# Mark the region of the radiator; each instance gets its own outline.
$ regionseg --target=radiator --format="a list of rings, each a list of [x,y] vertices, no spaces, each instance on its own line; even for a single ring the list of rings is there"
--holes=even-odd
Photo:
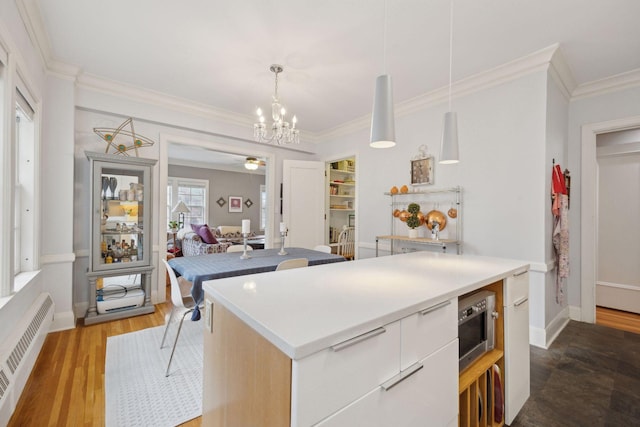
[[[7,340],[5,348],[6,354],[0,354],[0,425],[7,425],[15,408],[37,358],[53,320],[54,306],[51,296],[47,293],[42,293],[36,300],[29,309],[23,315],[21,319],[17,319],[13,335]]]

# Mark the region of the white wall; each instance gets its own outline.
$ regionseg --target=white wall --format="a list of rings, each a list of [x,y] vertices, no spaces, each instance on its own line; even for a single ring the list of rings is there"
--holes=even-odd
[[[453,107],[458,113],[461,162],[456,165],[435,165],[435,188],[462,185],[464,194],[464,253],[518,258],[539,263],[545,263],[545,219],[543,209],[546,194],[544,185],[546,72],[540,71],[502,85],[480,91],[453,101]],[[409,184],[410,159],[416,155],[421,144],[427,144],[429,152],[437,157],[445,105],[438,105],[396,119],[396,131],[397,145],[390,149],[373,149],[368,146],[369,130],[364,129],[319,145],[319,154],[325,159],[335,158],[346,152],[358,155],[356,180],[358,199],[357,223],[361,257],[373,256],[375,236],[389,233],[390,216],[389,197],[382,194],[394,186]]]
[[[72,280],[75,255],[73,251],[73,224],[75,220],[74,211],[74,106],[74,85],[73,81],[48,75],[44,106],[41,148],[42,214],[41,220],[42,226],[41,261],[45,284],[44,289],[52,294],[55,305],[54,330],[71,328],[75,326],[75,319],[73,313],[73,296]]]
[[[545,167],[544,180],[545,184],[544,209],[545,226],[544,231],[546,237],[545,258],[549,272],[545,275],[544,286],[544,312],[537,312],[531,309],[530,316],[532,327],[538,329],[540,334],[545,330],[544,342],[537,343],[546,347],[550,340],[549,334],[553,335],[556,331],[548,329],[560,328],[568,317],[568,311],[563,310],[567,305],[568,283],[563,283],[559,290],[556,280],[556,270],[553,268],[555,257],[551,236],[553,231],[553,216],[551,212],[551,202],[550,193],[553,162],[561,167],[563,171],[567,168],[568,146],[568,112],[569,102],[552,72],[547,82],[546,142],[546,152],[544,162]],[[571,208],[576,210],[576,205],[571,199]],[[579,232],[578,228],[569,232]],[[532,294],[539,293],[539,288]],[[571,269],[572,274],[577,269]]]
[[[230,225],[241,226],[243,219],[250,219],[251,229],[255,234],[260,234],[260,186],[265,184],[265,175],[248,172],[237,172],[176,165],[169,165],[169,176],[183,178],[203,179],[209,181],[209,203],[207,217],[208,224],[212,227],[220,225]],[[239,196],[243,198],[242,213],[229,212],[228,196]],[[221,207],[215,202],[221,197],[228,203]],[[249,208],[245,205],[248,198],[254,203]]]

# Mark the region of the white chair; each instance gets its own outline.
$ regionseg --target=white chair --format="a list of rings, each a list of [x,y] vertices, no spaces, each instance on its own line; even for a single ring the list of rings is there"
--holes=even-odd
[[[308,266],[308,259],[306,258],[299,258],[295,259],[291,259],[283,261],[279,263],[276,269],[276,271],[291,269],[295,268],[306,267]]]
[[[355,231],[354,227],[345,227],[338,236],[337,254],[342,256],[349,260],[353,259],[355,255]]]
[[[314,250],[326,253],[331,253],[331,247],[327,245],[318,245],[313,248]]]
[[[233,245],[228,247],[226,251],[227,253],[236,252],[244,252],[244,245],[242,244],[240,245]],[[249,245],[247,245],[247,251],[251,251],[254,249]]]
[[[181,289],[180,283],[173,269],[169,265],[166,260],[162,259],[163,264],[164,263],[170,278],[172,308],[170,316],[166,326],[160,348],[163,348],[169,327],[172,323],[175,312],[180,310],[184,310],[174,342],[173,347],[165,375],[167,377],[169,376],[170,368],[178,340],[184,319],[189,313],[193,312],[196,305],[188,291],[184,294],[185,291]]]

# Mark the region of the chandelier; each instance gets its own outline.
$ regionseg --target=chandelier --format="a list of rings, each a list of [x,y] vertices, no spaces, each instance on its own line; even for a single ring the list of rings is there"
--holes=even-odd
[[[271,110],[273,122],[270,126],[270,135],[262,111],[259,107],[256,111],[260,122],[254,124],[254,138],[257,142],[266,143],[271,143],[280,145],[294,143],[299,144],[299,131],[296,127],[297,119],[295,115],[291,118],[291,124],[285,120],[286,111],[284,107],[280,104],[278,96],[278,74],[283,71],[283,66],[276,64],[272,64],[269,69],[275,74],[275,92],[272,98]]]

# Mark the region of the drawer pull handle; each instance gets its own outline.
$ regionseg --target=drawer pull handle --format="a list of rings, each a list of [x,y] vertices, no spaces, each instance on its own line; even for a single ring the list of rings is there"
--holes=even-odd
[[[381,386],[384,391],[388,391],[420,370],[425,366],[421,363],[417,363],[394,377],[381,385]]]
[[[451,300],[446,300],[448,301],[445,301],[425,309],[420,312],[421,315],[425,315],[429,313],[444,307],[451,304]]]
[[[342,342],[335,345],[331,347],[333,351],[339,351],[358,343],[381,334],[386,332],[386,330],[383,326],[363,334]]]
[[[526,270],[516,273],[513,274],[513,277],[517,277],[522,275],[528,272],[528,270]]]
[[[523,298],[514,303],[514,307],[517,307],[523,304],[528,301],[528,297],[523,297]]]

